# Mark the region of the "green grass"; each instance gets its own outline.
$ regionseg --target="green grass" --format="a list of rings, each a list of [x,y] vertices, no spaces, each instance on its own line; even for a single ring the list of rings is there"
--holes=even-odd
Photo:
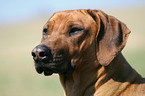
[[[145,50],[139,50],[141,51],[131,52],[124,53],[124,55],[126,58],[126,59],[131,66],[139,73],[143,76],[141,77],[145,77]]]
[[[49,18],[45,18],[43,19],[39,19],[29,22],[7,26],[0,27],[0,44],[1,48],[0,53],[0,96],[63,96],[63,90],[61,85],[60,84],[58,75],[54,75],[49,77],[46,77],[42,75],[37,74],[34,67],[33,61],[31,55],[31,51],[34,47],[35,46],[40,43],[41,38],[41,34],[42,28],[45,23],[48,19]],[[129,26],[132,31],[131,35],[128,37],[130,38],[124,51],[123,50],[124,55],[133,68],[135,68],[141,75],[145,77],[145,44],[145,40],[144,35],[145,37],[145,32],[143,32],[145,29],[144,24],[145,26],[145,18],[143,19],[142,15],[144,15],[145,17],[145,13],[143,13],[144,8],[137,10],[129,10],[112,12],[112,15],[125,22]],[[138,14],[142,14],[141,16]],[[108,13],[110,12],[105,12]],[[135,14],[137,15],[132,15]]]
[[[35,70],[34,65],[31,54],[31,51],[34,47],[35,46],[40,43],[41,37],[41,32],[43,25],[46,21],[43,22],[43,24],[41,23],[43,20],[43,18],[40,22],[39,20],[23,24],[3,27],[4,28],[0,28],[1,35],[0,36],[0,40],[4,42],[0,42],[1,48],[0,53],[0,96],[63,96],[63,90],[60,84],[59,80],[58,75],[54,75],[50,77],[46,77],[42,75],[37,74],[37,72]]]

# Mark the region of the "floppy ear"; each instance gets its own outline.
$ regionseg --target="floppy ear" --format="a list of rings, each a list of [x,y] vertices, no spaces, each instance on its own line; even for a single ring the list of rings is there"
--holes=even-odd
[[[109,64],[124,47],[126,43],[128,36],[130,32],[130,31],[126,26],[126,25],[112,16],[110,16],[99,10],[87,10],[88,12],[98,25],[99,30],[98,28],[97,32],[98,32],[96,36],[96,55],[98,60],[101,65],[106,66]]]

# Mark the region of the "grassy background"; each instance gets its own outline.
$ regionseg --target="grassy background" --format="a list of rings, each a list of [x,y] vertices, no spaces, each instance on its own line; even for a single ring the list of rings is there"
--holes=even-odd
[[[0,53],[0,96],[63,96],[63,91],[59,81],[59,77],[56,75],[54,75],[50,77],[46,77],[42,75],[37,74],[35,71],[33,61],[31,55],[31,51],[34,47],[35,46],[40,43],[41,38],[41,34],[42,28],[45,23],[48,19],[49,17],[45,18],[39,18],[28,22],[18,23],[20,24],[6,25],[0,26],[0,44],[1,48]],[[126,23],[126,24],[132,32],[129,37],[129,39],[126,46],[123,51],[123,53],[126,58],[132,67],[144,77],[145,77],[145,30],[145,7],[139,7],[141,8],[137,8],[122,10],[113,10],[111,11],[105,10],[106,13],[112,15],[122,21]]]

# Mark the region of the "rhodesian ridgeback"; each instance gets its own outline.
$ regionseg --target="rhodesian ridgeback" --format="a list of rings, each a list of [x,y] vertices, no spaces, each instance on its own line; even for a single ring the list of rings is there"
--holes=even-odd
[[[43,72],[45,76],[49,76],[54,73],[58,73],[60,77],[60,80],[65,92],[65,96],[145,96],[145,80],[130,66],[123,56],[121,52],[125,45],[130,32],[126,25],[114,17],[106,14],[99,10],[72,10],[70,11],[63,11],[55,13],[48,21],[44,26],[43,30],[43,34],[41,43],[32,50],[32,54],[35,64],[36,71],[41,74]]]

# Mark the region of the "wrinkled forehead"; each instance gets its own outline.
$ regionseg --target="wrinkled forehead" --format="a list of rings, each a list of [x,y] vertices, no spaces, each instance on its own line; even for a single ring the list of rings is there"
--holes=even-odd
[[[49,21],[49,23],[54,22],[52,23],[56,22],[54,23],[68,22],[77,22],[75,21],[83,23],[88,21],[89,17],[87,14],[88,13],[84,10],[75,10],[73,11],[61,11],[53,14],[53,16],[49,19],[48,23]]]

